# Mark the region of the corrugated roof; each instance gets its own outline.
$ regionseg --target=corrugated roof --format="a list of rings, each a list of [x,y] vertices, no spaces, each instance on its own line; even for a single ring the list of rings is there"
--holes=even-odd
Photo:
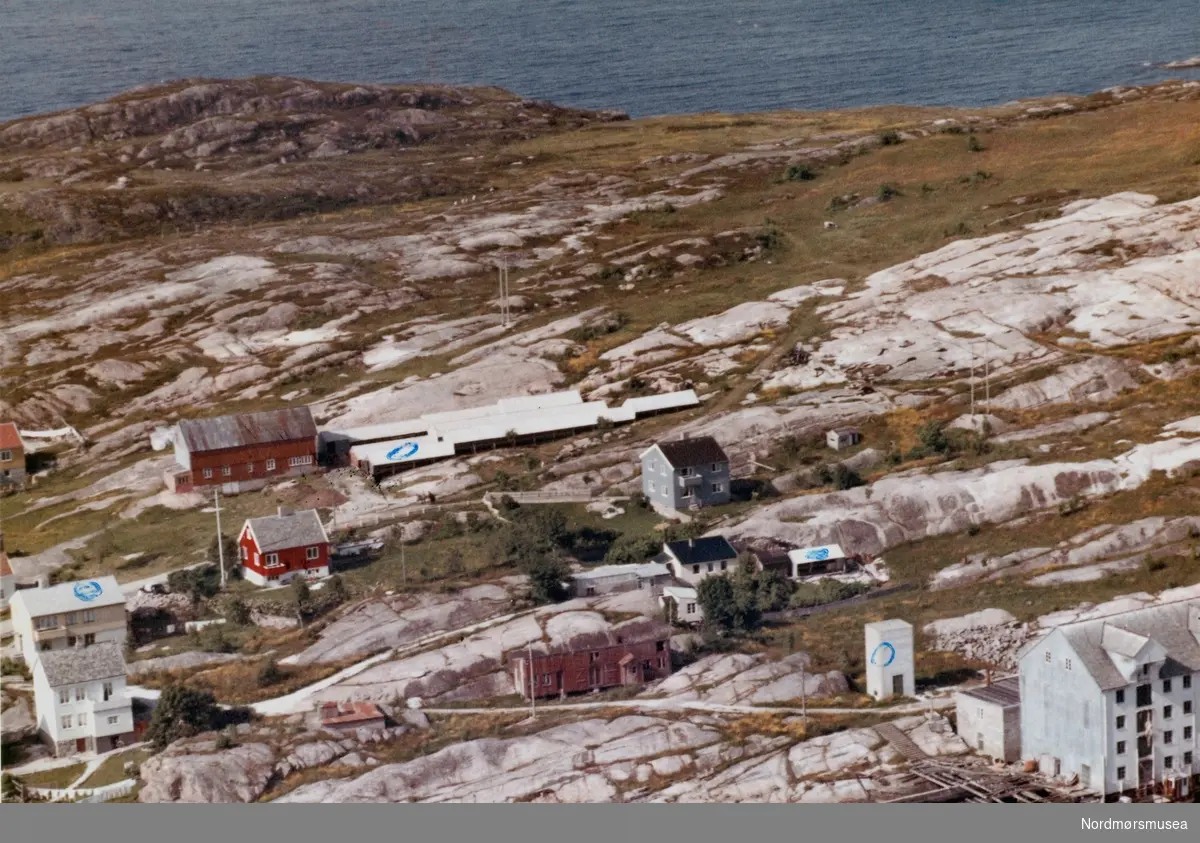
[[[90,580],[63,583],[46,588],[21,589],[12,598],[13,605],[20,601],[29,617],[38,617],[58,613],[125,604],[124,595],[114,576],[103,576]]]
[[[1127,686],[1131,683],[1118,669],[1105,647],[1106,629],[1111,626],[1123,632],[1142,637],[1161,646],[1167,655],[1162,676],[1171,676],[1200,671],[1200,641],[1189,627],[1189,617],[1195,615],[1196,628],[1200,630],[1200,601],[1181,602],[1143,608],[1122,614],[1082,621],[1058,627],[1079,657],[1081,662],[1102,690],[1110,690]],[[1107,641],[1119,647],[1114,652],[1125,650],[1137,639],[1109,633]]]
[[[44,651],[37,653],[37,661],[46,677],[51,688],[125,676],[125,665],[121,649],[117,643],[109,641],[90,646]]]
[[[1020,692],[1019,677],[1013,676],[1001,679],[989,685],[981,686],[969,689],[961,692],[966,696],[988,703],[996,704],[1006,707],[1020,705]]]
[[[18,429],[14,423],[8,422],[0,423],[0,449],[24,449],[24,444]]]
[[[253,535],[260,552],[264,553],[299,547],[305,547],[328,542],[328,537],[315,509],[300,512],[249,519],[247,523]]]
[[[384,713],[376,704],[365,701],[333,701],[320,704],[320,712],[323,725],[347,725],[360,722],[368,722],[384,718]]]
[[[672,597],[678,600],[693,600],[697,599],[697,590],[689,587],[671,586],[667,586],[663,588],[663,595]]]
[[[574,575],[574,580],[595,580],[621,576],[628,576],[632,578],[647,579],[669,575],[669,570],[665,564],[655,563],[645,563],[643,564],[625,564],[600,566],[583,571]]]
[[[661,442],[656,445],[672,467],[676,469],[720,462],[728,462],[728,456],[712,436],[704,436],[695,438]]]
[[[665,543],[665,546],[680,563],[686,565],[736,559],[738,554],[725,537],[721,536],[714,536]]]
[[[315,440],[317,429],[309,408],[305,406],[291,408],[194,420],[179,421],[179,433],[189,452],[194,453],[309,439]]]

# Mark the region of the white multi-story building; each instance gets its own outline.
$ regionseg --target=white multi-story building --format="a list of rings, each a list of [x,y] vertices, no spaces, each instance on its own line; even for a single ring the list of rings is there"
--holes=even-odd
[[[1197,774],[1196,755],[1198,749],[1196,699],[1200,678],[1200,600],[1156,606],[1057,627],[1026,647],[1020,659],[1021,738],[1023,758],[1037,760],[1043,772],[1079,776],[1081,783],[1105,795],[1156,787],[1177,788]]]
[[[81,643],[71,648],[39,652],[33,664],[33,678],[39,731],[59,756],[88,752],[104,752],[132,742],[135,738],[131,701],[126,691],[125,665],[120,645],[110,641],[84,648]]]
[[[107,641],[116,643],[120,651],[127,638],[127,621],[124,595],[115,578],[110,575],[93,579],[17,591],[10,601],[12,622],[16,646],[27,663],[31,665],[39,653],[60,649],[74,648],[77,644],[87,647]]]

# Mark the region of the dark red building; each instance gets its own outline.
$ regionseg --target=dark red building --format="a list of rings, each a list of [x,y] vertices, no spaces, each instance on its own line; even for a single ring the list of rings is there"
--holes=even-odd
[[[595,633],[573,639],[568,647],[548,649],[545,644],[534,644],[532,650],[512,650],[508,655],[515,688],[527,699],[531,695],[530,658],[532,654],[532,683],[538,697],[553,697],[626,685],[636,685],[670,676],[671,670],[670,638],[673,628],[660,623],[637,620],[614,626],[608,633]]]
[[[311,579],[329,575],[329,540],[315,509],[295,513],[281,507],[278,515],[251,519],[246,522],[238,539],[240,559],[245,579],[260,586],[286,583],[298,575]]]
[[[180,493],[218,486],[225,492],[232,493],[260,488],[272,480],[317,472],[317,428],[308,406],[179,422],[174,443],[177,464],[165,476],[168,488]]]

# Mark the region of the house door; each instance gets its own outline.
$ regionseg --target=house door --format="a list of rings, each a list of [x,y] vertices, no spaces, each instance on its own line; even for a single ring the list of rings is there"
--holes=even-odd
[[[903,675],[896,675],[892,677],[892,689],[893,695],[899,696],[903,696],[904,692],[904,679]]]
[[[76,752],[82,753],[87,751],[87,738],[77,738],[76,743]]]
[[[600,668],[594,665],[589,668],[589,677],[588,679],[590,687],[595,687],[601,684]]]

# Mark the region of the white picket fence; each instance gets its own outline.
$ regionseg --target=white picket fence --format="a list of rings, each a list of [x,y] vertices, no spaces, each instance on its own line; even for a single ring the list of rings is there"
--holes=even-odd
[[[122,781],[96,788],[40,788],[31,786],[26,789],[28,794],[56,801],[77,801],[87,803],[101,803],[127,795],[133,791],[136,786],[136,779],[127,779]]]

